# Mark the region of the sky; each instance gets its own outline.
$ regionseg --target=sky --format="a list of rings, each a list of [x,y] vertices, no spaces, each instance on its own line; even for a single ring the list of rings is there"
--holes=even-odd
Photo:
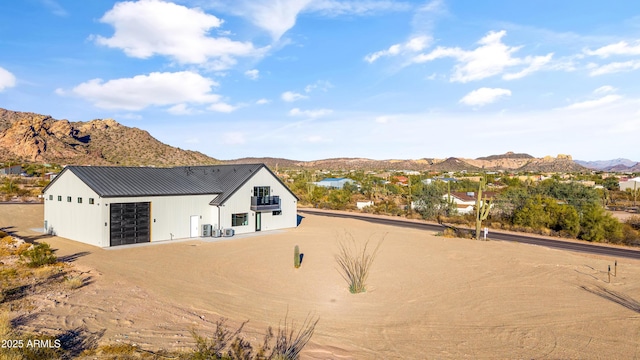
[[[147,0],[130,1],[24,0],[0,2],[0,107],[11,110],[33,112],[71,121],[112,118],[124,125],[144,129],[163,143],[226,160],[244,157],[280,157],[302,161],[339,157],[361,157],[374,159],[473,158],[514,151],[540,157],[567,153],[580,160],[626,158],[640,162],[640,1],[567,0],[561,1],[463,0],[400,1],[384,0]]]

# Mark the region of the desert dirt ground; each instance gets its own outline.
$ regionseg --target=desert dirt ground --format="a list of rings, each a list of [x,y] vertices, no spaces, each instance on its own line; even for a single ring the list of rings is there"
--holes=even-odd
[[[298,228],[282,232],[218,242],[186,241],[125,248],[102,249],[56,237],[44,237],[29,229],[42,227],[42,205],[0,205],[0,227],[8,227],[26,239],[50,242],[59,257],[84,270],[88,285],[62,296],[43,299],[39,308],[21,317],[21,329],[48,332],[82,328],[100,338],[99,343],[129,342],[150,349],[189,349],[192,343],[189,330],[193,328],[205,335],[212,332],[216,320],[223,316],[233,326],[249,320],[244,334],[259,341],[268,325],[277,327],[286,317],[300,325],[309,313],[320,318],[315,333],[302,355],[302,359],[502,359],[525,358],[548,359],[640,359],[640,260],[618,259],[617,275],[608,282],[607,269],[616,259],[514,243],[444,238],[423,231],[371,224],[363,221],[306,215]],[[358,242],[383,240],[371,271],[366,294],[350,294],[335,265],[338,241],[349,234]],[[297,244],[304,256],[301,268],[293,268],[293,248]]]

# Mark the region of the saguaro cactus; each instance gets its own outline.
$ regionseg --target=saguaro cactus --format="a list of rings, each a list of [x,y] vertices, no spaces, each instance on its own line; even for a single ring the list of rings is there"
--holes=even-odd
[[[480,241],[480,236],[482,225],[482,221],[487,219],[489,214],[490,206],[490,199],[482,199],[482,192],[485,186],[484,178],[480,180],[479,188],[476,199],[476,239]]]
[[[294,266],[295,268],[299,268],[300,266],[300,256],[299,247],[297,244],[294,249]]]

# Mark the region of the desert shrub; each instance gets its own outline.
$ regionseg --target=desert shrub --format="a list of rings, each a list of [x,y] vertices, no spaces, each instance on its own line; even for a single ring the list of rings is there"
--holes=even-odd
[[[242,323],[236,330],[231,330],[226,324],[226,319],[217,321],[213,336],[209,337],[200,336],[195,330],[190,331],[196,343],[195,348],[189,359],[194,360],[225,360],[229,359],[248,360],[252,359],[267,360],[299,360],[299,354],[311,338],[319,320],[308,316],[300,328],[296,329],[293,322],[289,323],[285,316],[284,326],[280,325],[275,338],[275,344],[271,345],[274,339],[273,329],[269,327],[261,345],[255,347],[240,334],[247,322]]]
[[[1,231],[0,229],[0,238],[4,238],[8,236],[10,235],[4,231]]]
[[[358,246],[350,233],[345,233],[346,239],[339,241],[339,252],[335,257],[338,264],[338,270],[349,286],[349,291],[354,294],[366,291],[366,282],[373,262],[376,256],[382,241],[380,241],[372,251],[368,251],[369,243],[368,239],[363,246]]]
[[[32,244],[24,242],[25,243],[20,244],[13,252],[14,255],[22,256],[24,253],[32,247]]]
[[[70,277],[65,279],[65,286],[67,286],[70,290],[81,288],[84,283],[81,277]]]
[[[294,266],[295,268],[299,268],[300,266],[300,254],[299,247],[297,244],[294,249]]]
[[[640,230],[640,215],[634,215],[626,219],[625,223],[629,225],[631,227],[636,230]]]
[[[57,262],[57,257],[53,253],[48,243],[40,243],[35,245],[31,248],[25,251],[21,254],[21,258],[26,259],[27,266],[32,267],[39,267],[44,265],[53,264]]]
[[[14,330],[8,315],[6,312],[0,312],[0,339],[9,340],[22,343],[22,347],[19,346],[15,348],[3,349],[0,353],[0,359],[5,360],[29,360],[52,359],[59,359],[63,358],[63,351],[61,348],[51,347],[28,346],[29,342],[36,340],[41,341],[47,341],[51,344],[55,344],[56,337],[37,334],[22,333]]]

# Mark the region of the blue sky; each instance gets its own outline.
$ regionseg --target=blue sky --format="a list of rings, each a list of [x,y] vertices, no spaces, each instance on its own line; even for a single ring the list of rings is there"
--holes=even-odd
[[[110,117],[125,125],[141,128],[165,143],[223,159],[266,156],[308,160],[336,157],[364,157],[378,159],[442,158],[452,156],[472,158],[513,151],[537,156],[571,154],[575,159],[592,160],[625,157],[640,162],[640,3],[629,1],[501,1],[277,0],[226,0],[124,1],[26,0],[0,3],[0,106],[11,110],[35,112],[75,122]]]

